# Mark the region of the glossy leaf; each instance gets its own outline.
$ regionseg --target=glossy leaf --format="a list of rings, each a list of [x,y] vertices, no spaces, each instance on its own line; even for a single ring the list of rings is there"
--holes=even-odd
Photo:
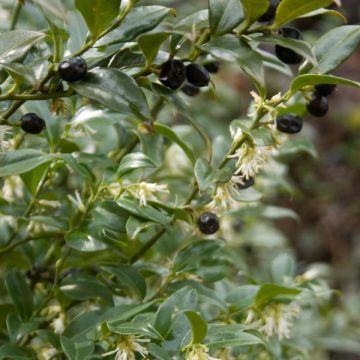
[[[72,85],[76,92],[83,96],[94,100],[117,112],[124,113],[137,116],[141,119],[149,119],[150,115],[147,103],[144,94],[133,78],[119,70],[113,69],[98,68],[89,72],[84,80],[78,83]]]
[[[0,34],[0,63],[6,63],[13,62],[23,57],[30,49],[34,44],[45,36],[45,34],[41,32],[26,30],[14,30],[12,31],[4,32]]]
[[[221,183],[225,183],[229,181],[232,176],[232,172],[229,168],[217,169],[213,169],[209,163],[204,159],[198,159],[195,164],[194,171],[195,177],[199,186],[199,189],[202,191],[206,190],[210,186],[218,182]]]
[[[295,78],[292,82],[290,88],[291,93],[293,94],[297,91],[307,86],[314,86],[318,84],[329,84],[344,85],[356,87],[360,87],[360,82],[358,82],[330,75],[319,75],[307,74],[305,75],[301,75]]]
[[[137,41],[146,59],[146,66],[148,67],[152,64],[155,59],[162,44],[167,40],[170,35],[169,33],[161,32],[162,33],[158,33],[146,34],[138,37]]]
[[[246,20],[248,24],[252,24],[255,21],[262,15],[266,12],[269,6],[269,0],[240,0],[243,7],[244,12]]]
[[[148,168],[152,168],[156,167],[156,165],[151,158],[150,158],[144,154],[139,152],[135,153],[132,153],[125,156],[124,157],[121,161],[119,167],[117,171],[117,176],[121,177],[130,172],[137,169]]]
[[[326,7],[331,4],[334,0],[319,0],[315,1],[311,0],[282,0],[279,5],[277,9],[274,25],[274,27],[279,27],[301,16],[313,11],[321,8]]]
[[[193,311],[185,311],[185,314],[187,318],[191,325],[192,333],[192,337],[191,344],[198,344],[202,342],[206,336],[207,334],[207,324],[206,322],[197,312]]]
[[[143,277],[135,268],[131,266],[119,264],[115,266],[104,266],[103,269],[108,272],[115,275],[120,283],[123,284],[134,292],[138,296],[142,299],[146,296],[146,283]]]
[[[137,36],[153,29],[162,22],[165,17],[171,13],[172,9],[161,6],[140,6],[134,8],[126,17],[119,27],[108,34],[98,41],[96,42],[95,46],[101,46],[130,41],[134,40]],[[86,2],[88,0],[82,0]]]
[[[61,342],[61,346],[68,360],[84,360],[89,359],[89,357],[92,353],[94,349],[95,345],[92,341],[86,341],[78,343],[71,340],[64,336],[62,336],[60,340]]]
[[[258,307],[260,307],[264,306],[270,302],[271,301],[280,296],[291,296],[293,297],[301,293],[301,290],[296,288],[287,287],[281,286],[274,284],[262,284],[256,296],[255,303]]]
[[[232,30],[238,25],[239,25],[244,18],[243,12],[240,4],[238,0],[209,0],[209,16],[210,28],[212,36],[219,36],[227,33]]]
[[[75,0],[75,4],[77,8],[81,13],[84,18],[91,33],[93,38],[95,39],[106,29],[107,29],[118,14],[121,0]]]
[[[243,71],[253,79],[260,94],[265,95],[263,63],[261,56],[251,48],[244,42],[234,37],[225,36],[214,39],[202,47],[204,50],[216,58],[227,61],[233,62],[235,61],[239,63]]]
[[[20,316],[23,320],[27,319],[31,316],[33,309],[34,305],[33,300],[32,293],[29,286],[26,281],[24,276],[19,270],[15,269],[10,269],[6,275],[5,280],[5,284],[8,292],[16,309]]]
[[[335,28],[326,33],[315,42],[313,50],[318,61],[318,68],[321,73],[329,73],[337,68],[356,50],[360,41],[360,25],[349,25]]]
[[[181,140],[179,136],[170,128],[165,125],[158,123],[154,123],[154,128],[156,132],[160,134],[179,145],[184,152],[192,163],[195,163],[195,157],[192,150],[190,148],[183,140]]]
[[[256,41],[258,41],[261,43],[268,43],[282,46],[293,50],[300,55],[309,60],[312,64],[317,65],[317,60],[310,46],[305,41],[288,38],[278,35],[273,34],[272,36],[267,35],[259,36],[252,38]]]
[[[0,177],[3,177],[25,173],[47,162],[51,161],[51,157],[47,154],[37,150],[27,149],[22,149],[20,150],[16,150],[4,152],[0,152]]]

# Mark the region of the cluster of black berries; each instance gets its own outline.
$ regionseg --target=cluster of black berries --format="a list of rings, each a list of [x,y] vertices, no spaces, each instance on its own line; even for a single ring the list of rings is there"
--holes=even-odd
[[[58,69],[58,73],[61,79],[67,82],[72,83],[83,79],[87,72],[87,65],[85,60],[78,56],[67,60],[60,63]],[[46,122],[35,113],[28,113],[23,115],[20,121],[20,125],[21,129],[27,133],[34,134],[38,134],[42,132],[46,127]]]
[[[319,117],[325,116],[328,111],[329,107],[327,96],[333,93],[336,88],[336,84],[319,84],[314,87],[314,92],[311,99],[307,104],[307,108],[308,112],[314,116]]]
[[[219,68],[219,63],[215,61],[209,62],[203,65],[192,63],[186,65],[180,60],[171,59],[162,64],[159,79],[163,85],[175,90],[181,87],[181,89],[187,96],[195,96],[200,92],[200,88],[208,86],[210,79],[210,73],[216,73]]]

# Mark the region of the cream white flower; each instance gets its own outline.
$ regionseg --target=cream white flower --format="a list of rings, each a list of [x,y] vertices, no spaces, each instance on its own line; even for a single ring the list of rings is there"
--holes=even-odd
[[[164,193],[168,193],[169,191],[166,184],[149,183],[145,182],[140,182],[140,183],[128,185],[126,189],[126,190],[134,196],[139,199],[140,205],[141,206],[146,206],[148,201],[151,200],[157,200],[156,192],[157,193],[161,192]]]
[[[241,174],[244,178],[248,179],[256,175],[264,164],[268,161],[273,147],[265,146],[253,146],[246,142],[240,147],[240,148],[236,150],[235,154],[228,157],[237,159],[236,164],[237,169],[235,173],[237,175]]]
[[[86,211],[86,207],[82,199],[78,190],[76,190],[75,193],[75,197],[68,195],[68,198],[80,212],[85,213]]]
[[[4,151],[8,150],[11,146],[11,141],[5,140],[2,138],[7,134],[9,134],[12,127],[5,125],[0,125],[0,151]]]
[[[0,197],[1,197],[7,201],[12,202],[17,199],[21,199],[23,196],[23,184],[20,177],[18,176],[9,176],[4,179],[4,183],[2,188],[0,192]]]
[[[266,306],[261,315],[261,319],[263,324],[262,328],[260,330],[265,332],[266,336],[271,336],[276,335],[280,340],[284,338],[291,338],[291,328],[293,325],[295,319],[299,316],[300,310],[299,305],[293,302],[289,304],[282,304],[276,303]]]
[[[221,359],[213,357],[212,357],[208,354],[209,350],[205,345],[201,344],[195,344],[185,348],[183,351],[185,351],[185,359],[188,360],[221,360]]]
[[[36,352],[39,357],[39,360],[49,360],[54,358],[55,354],[57,354],[57,349],[52,347],[44,347],[37,351]]]
[[[149,339],[140,339],[136,337],[130,336],[122,336],[115,350],[102,354],[102,357],[106,357],[110,355],[116,354],[114,360],[136,360],[135,353],[140,354],[144,359],[148,354],[148,350],[144,346],[139,343],[144,342],[149,342]]]
[[[230,183],[218,184],[216,190],[216,191],[211,202],[207,206],[212,210],[217,210],[222,209],[226,211],[227,210],[231,209],[236,208],[237,204],[237,202],[232,198],[231,193],[231,192],[233,185],[229,182]]]
[[[60,313],[58,317],[54,319],[51,323],[52,328],[54,329],[54,333],[61,335],[63,332],[65,328],[65,315],[64,313]]]

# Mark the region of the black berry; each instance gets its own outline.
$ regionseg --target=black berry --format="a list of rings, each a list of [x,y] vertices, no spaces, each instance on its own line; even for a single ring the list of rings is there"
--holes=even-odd
[[[254,177],[253,179],[252,177],[246,178],[245,177],[242,179],[242,183],[237,183],[236,186],[237,189],[242,190],[246,189],[254,185],[255,183]]]
[[[276,121],[276,126],[279,131],[290,134],[295,134],[300,132],[303,126],[303,119],[300,117],[296,115],[291,114],[287,114],[285,115],[279,116]]]
[[[59,64],[58,72],[60,77],[64,80],[68,82],[73,83],[77,81],[82,80],[85,76],[87,72],[87,65],[85,60],[81,57],[78,56],[64,61]]]
[[[198,227],[201,232],[207,235],[210,235],[216,233],[219,229],[219,221],[217,215],[213,213],[209,212],[205,212],[199,216],[197,223]]]
[[[189,83],[187,83],[183,85],[181,89],[185,94],[191,97],[198,95],[200,92],[200,91],[199,87],[193,85]]]
[[[159,79],[164,85],[174,90],[178,89],[182,85],[185,80],[186,76],[186,72],[185,65],[181,61],[177,60],[169,60],[162,64]]]
[[[278,0],[270,0],[270,2],[269,6],[267,10],[258,20],[258,21],[263,22],[267,22],[273,20],[275,16],[276,12],[278,6],[280,1]]]
[[[20,121],[21,121],[21,129],[26,132],[32,134],[38,134],[42,132],[42,131],[46,126],[46,122],[36,114],[34,113],[28,113],[24,115],[23,115]]]
[[[203,65],[208,72],[210,73],[214,73],[214,74],[218,72],[220,67],[220,61],[209,61],[203,64]]]
[[[277,57],[283,62],[287,64],[296,65],[294,64],[299,64],[303,61],[303,57],[294,51],[290,49],[280,45],[276,45],[275,48],[275,52]],[[299,40],[303,38],[302,37],[300,31],[295,28],[289,27],[283,27],[283,28],[279,30],[279,34],[283,36],[283,37],[295,39]]]
[[[336,85],[334,84],[319,84],[315,86],[315,94],[319,96],[328,96],[334,92],[336,88]]]
[[[187,65],[186,70],[186,77],[189,82],[194,85],[198,87],[203,87],[208,85],[210,80],[210,75],[206,68],[204,66],[197,64],[192,63],[194,64],[191,64]]]
[[[328,111],[329,107],[327,98],[323,96],[318,96],[315,94],[307,105],[307,109],[311,115],[312,114],[313,116],[320,117],[325,116]]]

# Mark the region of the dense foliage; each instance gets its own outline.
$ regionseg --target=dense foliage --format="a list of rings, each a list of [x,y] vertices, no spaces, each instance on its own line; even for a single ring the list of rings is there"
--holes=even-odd
[[[204,360],[209,359],[327,359],[327,349],[341,348],[360,353],[354,328],[336,325],[329,300],[337,294],[325,282],[326,268],[315,264],[302,269],[287,246],[283,235],[272,225],[275,219],[287,218],[297,223],[302,220],[290,209],[270,205],[275,193],[293,194],[287,177],[286,161],[301,152],[316,157],[306,116],[323,117],[331,108],[331,93],[343,86],[360,87],[358,82],[331,75],[356,49],[360,40],[360,26],[343,24],[307,42],[299,30],[288,24],[301,17],[334,16],[345,22],[342,13],[327,9],[333,0],[208,0],[208,8],[193,10],[182,18],[175,10],[153,1],[119,0],[19,0],[14,3],[2,0],[0,4],[13,14],[0,38],[0,359],[63,359],[78,360],[107,358],[119,360],[152,359]],[[228,86],[240,71],[248,77],[252,88],[249,97],[241,100]],[[285,83],[270,85],[277,92],[269,93],[268,71],[281,72]],[[230,122],[225,124],[217,121],[225,112]]]

